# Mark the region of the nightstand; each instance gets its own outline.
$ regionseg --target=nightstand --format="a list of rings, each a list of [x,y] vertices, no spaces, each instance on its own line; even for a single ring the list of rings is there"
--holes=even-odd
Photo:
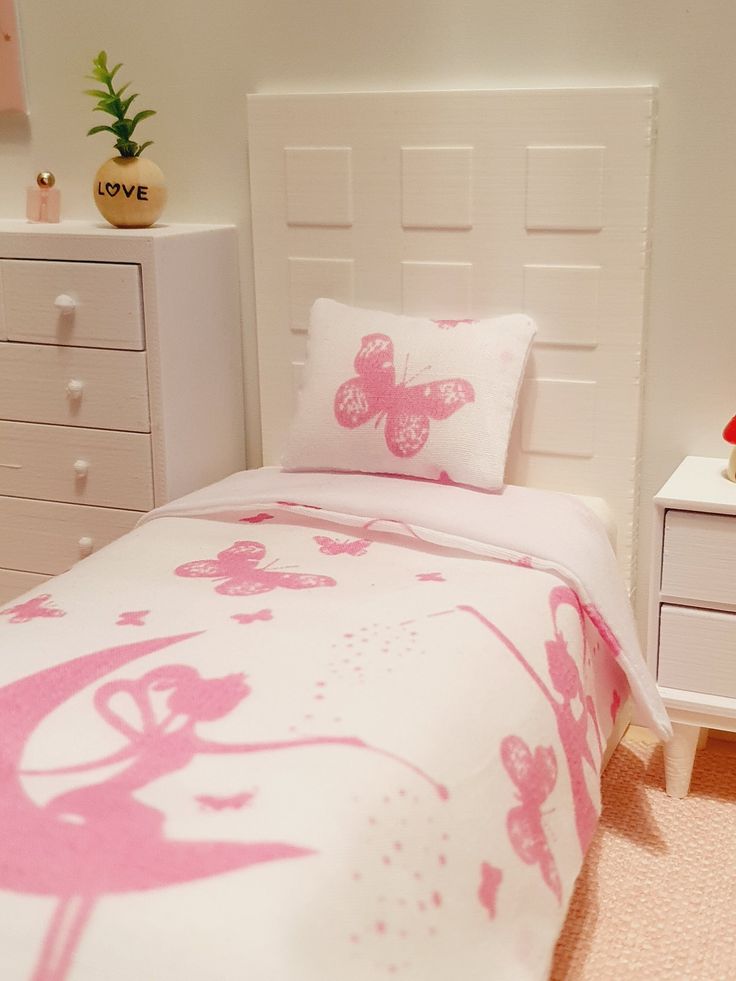
[[[703,744],[709,728],[736,732],[736,484],[725,477],[726,460],[688,456],[654,498],[655,513],[653,540],[648,659],[673,724],[675,738],[665,746],[666,785],[669,796],[684,797],[688,791],[697,747]]]
[[[21,221],[0,221],[0,604],[33,587],[133,528],[143,512],[245,467],[239,286],[236,229],[231,226],[177,225],[121,230],[86,221],[34,225]]]

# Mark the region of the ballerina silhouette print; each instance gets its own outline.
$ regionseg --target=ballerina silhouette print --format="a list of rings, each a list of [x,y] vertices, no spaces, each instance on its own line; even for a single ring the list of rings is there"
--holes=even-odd
[[[133,680],[117,679],[102,684],[94,691],[93,704],[97,714],[125,740],[122,748],[102,758],[54,769],[18,769],[27,739],[48,714],[84,687],[137,658],[196,635],[186,634],[105,650],[56,666],[0,689],[0,715],[4,723],[0,735],[0,888],[59,898],[31,981],[64,981],[96,902],[102,895],[140,891],[209,877],[260,863],[299,858],[315,854],[313,849],[274,840],[250,843],[168,840],[164,835],[165,816],[158,809],[134,797],[135,793],[158,779],[183,769],[199,754],[246,754],[333,745],[373,751],[405,766],[430,783],[442,800],[448,796],[446,790],[406,760],[354,737],[320,736],[227,745],[199,737],[196,725],[225,717],[252,692],[241,674],[205,679],[191,666],[174,664],[158,667]],[[39,808],[26,794],[21,781],[29,777],[84,773],[115,764],[127,764],[107,779],[64,791]]]
[[[459,609],[472,615],[496,636],[520,663],[539,688],[554,712],[568,767],[574,804],[576,830],[582,851],[585,853],[597,826],[598,816],[585,780],[584,762],[597,774],[597,766],[591,751],[588,738],[589,722],[591,719],[601,760],[603,749],[593,699],[586,694],[579,670],[567,647],[567,643],[558,623],[558,612],[562,606],[572,607],[577,615],[585,644],[585,618],[579,599],[572,589],[562,586],[551,589],[549,601],[555,638],[545,643],[549,673],[553,687],[561,697],[561,701],[556,697],[514,643],[494,624],[473,607],[462,605]],[[576,717],[572,704],[579,699],[583,711]]]

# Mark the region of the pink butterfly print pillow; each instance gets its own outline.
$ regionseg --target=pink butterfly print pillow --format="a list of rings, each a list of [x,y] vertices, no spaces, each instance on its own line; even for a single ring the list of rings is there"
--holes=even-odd
[[[325,470],[391,474],[451,481],[493,491],[502,486],[511,430],[523,374],[536,328],[531,318],[520,314],[485,320],[432,320],[354,308],[322,298],[312,307],[304,377],[281,465],[288,470]]]

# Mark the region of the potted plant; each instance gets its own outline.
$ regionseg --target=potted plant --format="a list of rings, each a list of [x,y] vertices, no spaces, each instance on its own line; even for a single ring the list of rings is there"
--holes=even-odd
[[[106,51],[101,51],[93,62],[93,74],[87,77],[105,87],[86,90],[86,94],[98,100],[94,110],[106,113],[115,118],[113,123],[93,126],[87,135],[110,131],[116,138],[115,147],[119,154],[104,163],[96,173],[93,186],[93,194],[96,206],[105,219],[116,227],[140,228],[152,226],[163,210],[167,195],[164,176],[159,167],[149,159],[140,157],[142,153],[152,142],[136,143],[132,137],[139,123],[155,114],[155,110],[143,109],[129,117],[128,112],[138,94],[124,95],[130,82],[115,90],[113,81],[122,64],[108,68]]]

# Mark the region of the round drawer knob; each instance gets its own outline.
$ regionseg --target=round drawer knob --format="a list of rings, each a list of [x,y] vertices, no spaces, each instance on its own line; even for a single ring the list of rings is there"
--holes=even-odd
[[[86,477],[89,471],[90,465],[88,461],[81,459],[79,459],[74,462],[73,467],[76,475],[80,478]]]
[[[84,384],[81,380],[73,379],[67,383],[66,389],[68,396],[73,399],[80,399],[84,389]]]
[[[93,539],[88,536],[84,536],[79,539],[78,544],[80,552],[83,556],[87,556],[92,552],[94,545]]]
[[[54,300],[54,305],[62,315],[69,315],[75,310],[77,303],[75,299],[66,294],[61,294]]]

